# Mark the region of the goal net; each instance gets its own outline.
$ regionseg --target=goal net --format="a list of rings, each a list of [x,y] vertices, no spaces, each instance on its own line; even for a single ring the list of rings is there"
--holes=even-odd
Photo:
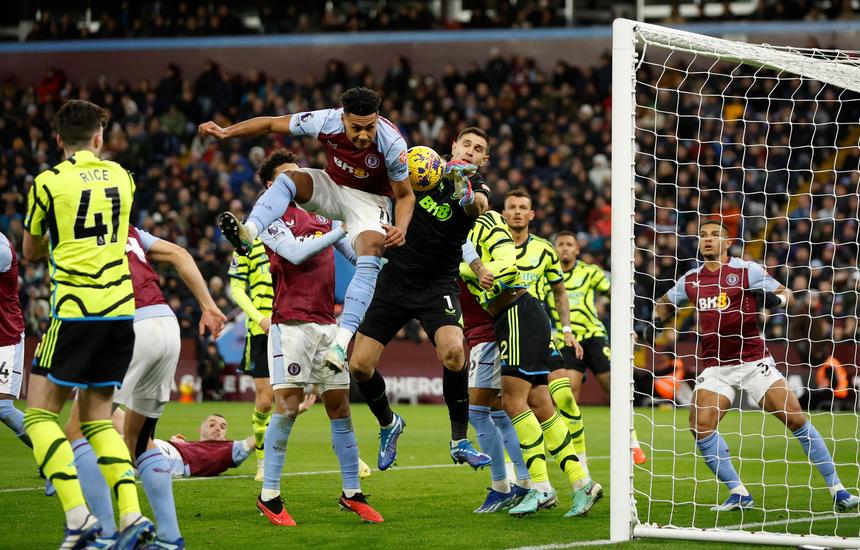
[[[612,411],[612,538],[651,537],[773,544],[860,547],[860,522],[857,511],[837,512],[828,485],[795,436],[773,415],[761,412],[747,391],[738,392],[718,427],[738,476],[754,500],[752,507],[731,511],[714,511],[730,494],[706,463],[690,429],[690,403],[695,385],[704,370],[697,308],[691,303],[675,308],[673,318],[653,339],[633,337],[654,323],[654,305],[688,270],[701,266],[698,244],[700,222],[716,216],[734,239],[729,256],[761,264],[774,279],[791,290],[794,304],[759,313],[759,325],[770,354],[825,442],[845,490],[857,495],[860,478],[860,425],[854,381],[858,358],[858,177],[860,165],[860,56],[857,52],[747,44],[619,19],[614,25],[613,84]],[[649,461],[640,465],[631,464],[630,434],[634,424]]]

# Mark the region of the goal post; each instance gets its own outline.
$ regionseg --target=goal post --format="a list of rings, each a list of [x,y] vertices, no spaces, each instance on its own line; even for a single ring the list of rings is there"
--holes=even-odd
[[[610,539],[617,542],[642,537],[739,543],[860,548],[860,513],[836,513],[826,484],[793,435],[782,424],[757,409],[746,394],[741,392],[718,429],[727,442],[732,462],[756,502],[752,508],[727,513],[710,510],[729,495],[705,463],[687,424],[689,393],[703,367],[697,354],[696,312],[680,313],[655,344],[634,341],[634,323],[652,323],[653,303],[697,262],[697,221],[713,213],[736,222],[732,255],[764,266],[781,283],[819,301],[835,294],[858,303],[859,275],[843,293],[848,270],[858,271],[857,242],[849,252],[840,236],[840,209],[860,191],[860,52],[748,44],[618,18],[613,25],[612,66],[612,230],[611,360],[612,367],[610,467],[611,485]],[[801,393],[815,387],[815,341],[824,342],[832,359],[840,346],[854,346],[854,363],[859,355],[854,332],[841,328],[860,308],[846,314],[833,298],[819,310],[834,321],[816,341],[814,322],[799,330],[804,317],[813,317],[811,304],[806,311],[788,308],[765,319],[765,339],[781,373],[789,375],[789,386]],[[826,443],[844,487],[856,495],[860,481],[860,426],[854,389],[846,412],[837,411],[836,399],[822,412],[809,415]],[[635,425],[649,463],[634,466],[631,459],[631,433]],[[682,364],[683,380],[664,371],[655,375],[655,361]],[[675,385],[677,393],[662,397],[654,390],[658,378]],[[797,269],[823,268],[824,276],[797,279]]]

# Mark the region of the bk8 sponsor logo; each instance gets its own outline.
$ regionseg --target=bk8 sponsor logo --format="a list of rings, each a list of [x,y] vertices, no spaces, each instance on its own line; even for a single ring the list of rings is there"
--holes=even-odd
[[[361,168],[352,167],[344,161],[334,155],[334,163],[341,169],[351,174],[357,178],[363,179],[368,177],[369,175],[367,171]]]
[[[706,297],[702,297],[698,298],[697,304],[699,310],[724,310],[729,306],[730,300],[725,292],[721,292],[718,296]]]

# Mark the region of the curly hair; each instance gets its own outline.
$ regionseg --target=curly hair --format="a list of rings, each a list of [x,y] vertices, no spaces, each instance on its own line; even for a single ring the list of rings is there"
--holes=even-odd
[[[341,96],[341,101],[345,114],[354,114],[360,116],[366,116],[378,113],[381,98],[375,91],[362,87],[356,87],[346,90]]]
[[[297,161],[295,154],[285,149],[277,149],[270,154],[261,164],[257,173],[263,183],[267,183],[274,180],[276,176],[275,169],[279,166],[286,163],[296,163]]]

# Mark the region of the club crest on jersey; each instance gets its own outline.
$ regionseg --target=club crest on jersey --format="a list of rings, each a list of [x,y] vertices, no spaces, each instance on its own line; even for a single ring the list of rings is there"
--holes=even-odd
[[[368,167],[372,169],[378,168],[379,164],[379,159],[376,155],[370,154],[365,158],[365,162]]]
[[[698,308],[700,311],[711,310],[724,310],[729,306],[730,300],[725,292],[721,292],[718,296],[706,297],[702,297],[698,298]]]
[[[727,276],[726,280],[729,285],[734,285],[738,284],[739,280],[739,276],[736,274],[732,273]]]
[[[322,223],[327,223],[328,219],[323,216],[318,214],[314,217],[316,217],[317,222]]]
[[[369,175],[367,171],[361,168],[355,168],[346,163],[346,162],[335,156],[333,156],[334,162],[336,166],[345,171],[360,179],[367,178]]]

